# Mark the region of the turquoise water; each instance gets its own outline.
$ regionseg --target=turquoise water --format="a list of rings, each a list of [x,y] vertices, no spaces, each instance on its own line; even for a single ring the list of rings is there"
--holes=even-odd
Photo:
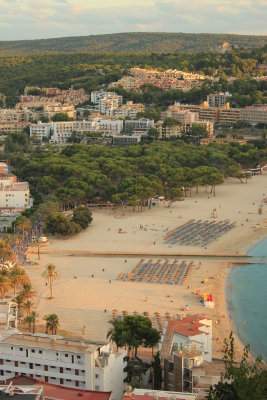
[[[264,264],[256,264],[236,266],[230,271],[228,278],[230,285],[226,290],[230,308],[230,313],[233,319],[233,330],[236,331],[244,344],[250,344],[252,354],[256,356],[261,355],[267,362],[267,238],[251,248],[247,253],[252,256],[259,257]]]

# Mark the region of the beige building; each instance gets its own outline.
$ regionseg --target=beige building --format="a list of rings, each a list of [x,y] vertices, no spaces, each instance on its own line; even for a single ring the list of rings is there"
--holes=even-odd
[[[180,124],[175,125],[165,126],[164,121],[157,121],[159,122],[155,123],[155,128],[158,130],[160,139],[166,139],[172,137],[177,137],[181,136],[182,131],[181,126]]]
[[[27,182],[16,182],[18,183],[13,183],[9,185],[4,186],[0,186],[0,209],[17,209],[24,210],[32,206],[32,200],[30,194],[29,186]]]
[[[245,107],[247,108],[240,109],[240,120],[247,122],[253,125],[254,124],[262,123],[267,125],[267,105],[254,105],[256,106]]]
[[[207,145],[211,143],[223,144],[232,143],[237,143],[241,145],[245,145],[247,142],[247,140],[245,139],[240,139],[229,136],[225,138],[217,138],[214,136],[212,136],[208,138],[204,138],[200,140],[200,144],[203,145]]]
[[[29,126],[29,123],[27,122],[1,122],[0,120],[0,133],[4,133],[2,134],[9,133],[20,133]]]
[[[17,315],[18,311],[16,302],[12,301],[9,301],[5,299],[6,300],[0,300],[0,331],[3,331],[9,329],[17,328]]]

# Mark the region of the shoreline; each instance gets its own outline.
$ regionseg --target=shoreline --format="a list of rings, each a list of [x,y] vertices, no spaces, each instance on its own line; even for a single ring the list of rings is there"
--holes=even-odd
[[[232,328],[226,288],[228,275],[235,265],[254,263],[247,250],[267,235],[266,205],[261,215],[258,211],[259,204],[262,204],[263,192],[267,193],[267,174],[253,178],[247,185],[229,180],[217,189],[217,197],[208,197],[204,190],[181,202],[174,202],[170,209],[161,205],[141,213],[125,210],[122,217],[120,208],[113,210],[94,210],[93,221],[89,228],[74,237],[64,240],[50,237],[48,247],[41,247],[41,260],[37,260],[37,248],[32,249],[29,258],[38,263],[38,269],[32,266],[26,267],[35,289],[39,294],[36,303],[36,307],[40,315],[50,312],[58,313],[63,330],[70,331],[75,335],[80,335],[84,324],[87,328],[86,339],[103,339],[114,309],[121,313],[126,309],[131,315],[135,312],[142,314],[147,311],[154,322],[154,314],[159,312],[164,321],[166,312],[173,316],[180,314],[185,305],[189,305],[188,314],[205,315],[213,320],[213,358],[222,358],[223,339],[228,337]],[[143,258],[155,261],[177,258],[178,263],[184,260],[195,261],[195,267],[186,284],[181,286],[140,282],[124,282],[117,279],[120,273],[129,274]],[[228,220],[235,222],[235,228],[204,248],[174,244],[170,245],[163,240],[167,233],[192,219],[213,221],[211,214],[215,208],[218,214],[217,221]],[[49,263],[54,263],[63,278],[54,285],[55,298],[52,302],[48,300],[48,290],[41,278],[42,268]],[[204,308],[200,301],[204,292],[213,294],[215,299],[215,309]],[[234,331],[237,355],[242,354],[244,346]]]
[[[229,291],[229,289],[227,285],[227,282],[229,282],[229,278],[236,264],[232,264],[228,271],[224,282],[224,286],[226,305],[227,316],[228,322],[231,328],[233,333],[236,346],[239,352],[242,347],[243,351],[244,349],[248,344],[249,343],[245,343],[238,331],[238,328],[234,320],[234,318],[232,318],[233,310],[233,305],[231,299],[231,295]],[[250,242],[249,248],[246,244],[246,247],[242,247],[242,251],[246,250],[248,252],[252,250],[252,248],[262,241],[267,238],[266,232],[261,234],[260,234],[258,238],[254,239],[252,243]],[[253,354],[253,353],[250,347],[249,353],[249,357],[254,360],[256,359],[257,355]],[[256,263],[247,263],[244,265],[254,264]],[[252,257],[254,256],[249,256]]]

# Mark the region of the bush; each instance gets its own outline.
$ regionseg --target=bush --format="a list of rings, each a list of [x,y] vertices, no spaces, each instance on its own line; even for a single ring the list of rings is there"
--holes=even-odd
[[[86,207],[80,206],[75,209],[73,213],[73,219],[72,217],[73,222],[77,223],[82,229],[86,229],[88,226],[92,221],[92,214],[90,210]]]
[[[51,234],[54,235],[71,236],[76,234],[80,232],[82,228],[78,224],[71,220],[63,214],[58,212],[57,212],[48,216],[46,220],[46,231]]]

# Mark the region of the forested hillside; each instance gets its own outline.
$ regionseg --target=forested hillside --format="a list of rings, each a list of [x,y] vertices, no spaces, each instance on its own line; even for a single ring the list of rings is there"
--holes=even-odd
[[[49,53],[24,54],[20,53],[3,54],[0,58],[0,91],[7,96],[7,106],[12,106],[18,99],[18,95],[22,93],[26,85],[37,85],[42,87],[55,86],[64,89],[68,88],[72,85],[76,88],[83,88],[89,92],[117,80],[123,75],[127,74],[131,66],[163,68],[161,69],[176,68],[187,71],[199,71],[209,75],[218,76],[225,80],[228,77],[233,76],[241,80],[242,91],[233,87],[233,93],[237,92],[247,96],[258,95],[266,91],[264,82],[256,82],[248,79],[258,74],[257,65],[266,62],[266,47],[252,50],[237,50],[227,54],[221,54],[213,52],[191,53],[146,54],[120,53]],[[189,92],[184,101],[192,102],[191,94],[196,101],[206,97],[206,89],[202,90],[198,90],[199,94]],[[177,93],[166,93],[165,97],[172,101],[176,99],[182,100]],[[232,90],[225,82],[224,87],[217,87],[213,90]],[[262,102],[261,100],[252,98],[251,102]],[[239,86],[237,81],[234,86]],[[249,100],[244,104],[250,104]],[[139,99],[132,98],[136,101]]]
[[[204,34],[178,33],[140,33],[124,33],[75,37],[60,38],[36,40],[10,41],[0,41],[0,51],[18,51],[27,52],[36,51],[85,52],[124,52],[145,53],[154,52],[158,53],[167,52],[177,52],[179,51],[188,52],[211,51],[220,41],[228,41],[234,46],[249,48],[263,47],[267,42],[267,36],[238,35],[228,34],[212,34],[208,33]]]

